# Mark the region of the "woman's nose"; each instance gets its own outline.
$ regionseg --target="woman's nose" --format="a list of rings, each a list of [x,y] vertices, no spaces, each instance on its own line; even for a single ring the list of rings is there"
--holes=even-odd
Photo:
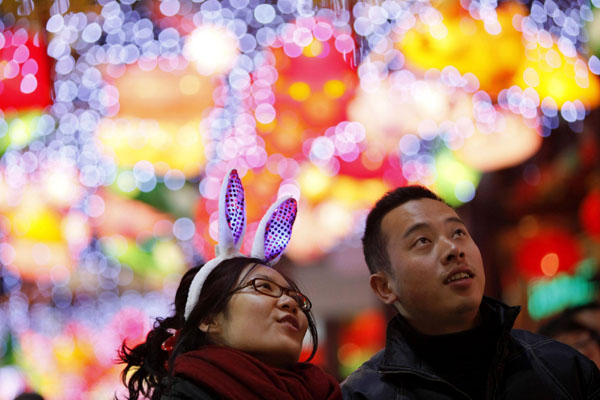
[[[289,295],[284,293],[278,300],[277,305],[279,308],[291,311],[291,312],[296,313],[299,307],[295,299],[290,296]]]

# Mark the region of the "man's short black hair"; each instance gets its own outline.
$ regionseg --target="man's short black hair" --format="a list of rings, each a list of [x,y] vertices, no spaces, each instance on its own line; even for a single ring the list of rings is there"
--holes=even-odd
[[[362,240],[364,257],[371,274],[381,271],[389,272],[391,268],[389,257],[387,251],[387,239],[381,230],[381,223],[385,216],[391,211],[397,207],[409,201],[426,198],[436,200],[446,204],[440,197],[425,187],[416,185],[400,187],[387,193],[380,199],[379,199],[367,216],[365,230]]]

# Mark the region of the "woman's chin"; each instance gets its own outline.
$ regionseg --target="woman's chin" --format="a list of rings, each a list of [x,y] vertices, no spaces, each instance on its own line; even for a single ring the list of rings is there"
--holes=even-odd
[[[285,352],[279,351],[272,354],[265,353],[257,354],[250,354],[254,356],[254,357],[268,365],[278,368],[288,369],[294,366],[298,362],[300,355],[300,351],[293,351]]]

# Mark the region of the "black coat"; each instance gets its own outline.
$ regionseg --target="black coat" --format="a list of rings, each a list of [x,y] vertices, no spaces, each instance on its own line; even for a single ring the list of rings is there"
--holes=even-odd
[[[521,330],[513,330],[512,327],[521,307],[509,307],[498,301],[484,297],[481,308],[487,308],[486,312],[498,318],[501,331],[496,348],[497,350],[489,370],[487,382],[487,400],[512,400],[525,399],[530,400],[565,399],[600,399],[600,373],[594,363],[572,348],[555,340]],[[415,399],[470,399],[467,395],[437,375],[434,370],[420,359],[407,344],[399,327],[399,322],[395,317],[387,327],[386,347],[375,355],[347,378],[341,385],[344,400],[375,399],[379,400],[388,399],[402,400]]]
[[[172,383],[167,392],[161,396],[161,400],[219,400],[218,396],[203,388],[187,380],[180,377],[174,377]]]

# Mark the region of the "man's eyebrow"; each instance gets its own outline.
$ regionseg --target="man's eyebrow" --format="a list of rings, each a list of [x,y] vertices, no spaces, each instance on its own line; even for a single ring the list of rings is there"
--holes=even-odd
[[[416,223],[406,230],[403,236],[403,238],[406,238],[407,237],[415,231],[424,228],[428,226],[428,224],[424,223]]]
[[[458,217],[450,217],[446,219],[447,224],[449,222],[456,222],[461,224],[465,226],[467,225]]]
[[[403,239],[407,237],[414,232],[421,229],[426,228],[430,225],[426,223],[416,223],[407,229],[403,235]],[[460,218],[456,217],[450,217],[445,220],[446,224],[447,223],[453,222],[462,224],[462,225],[466,226],[465,224]]]

